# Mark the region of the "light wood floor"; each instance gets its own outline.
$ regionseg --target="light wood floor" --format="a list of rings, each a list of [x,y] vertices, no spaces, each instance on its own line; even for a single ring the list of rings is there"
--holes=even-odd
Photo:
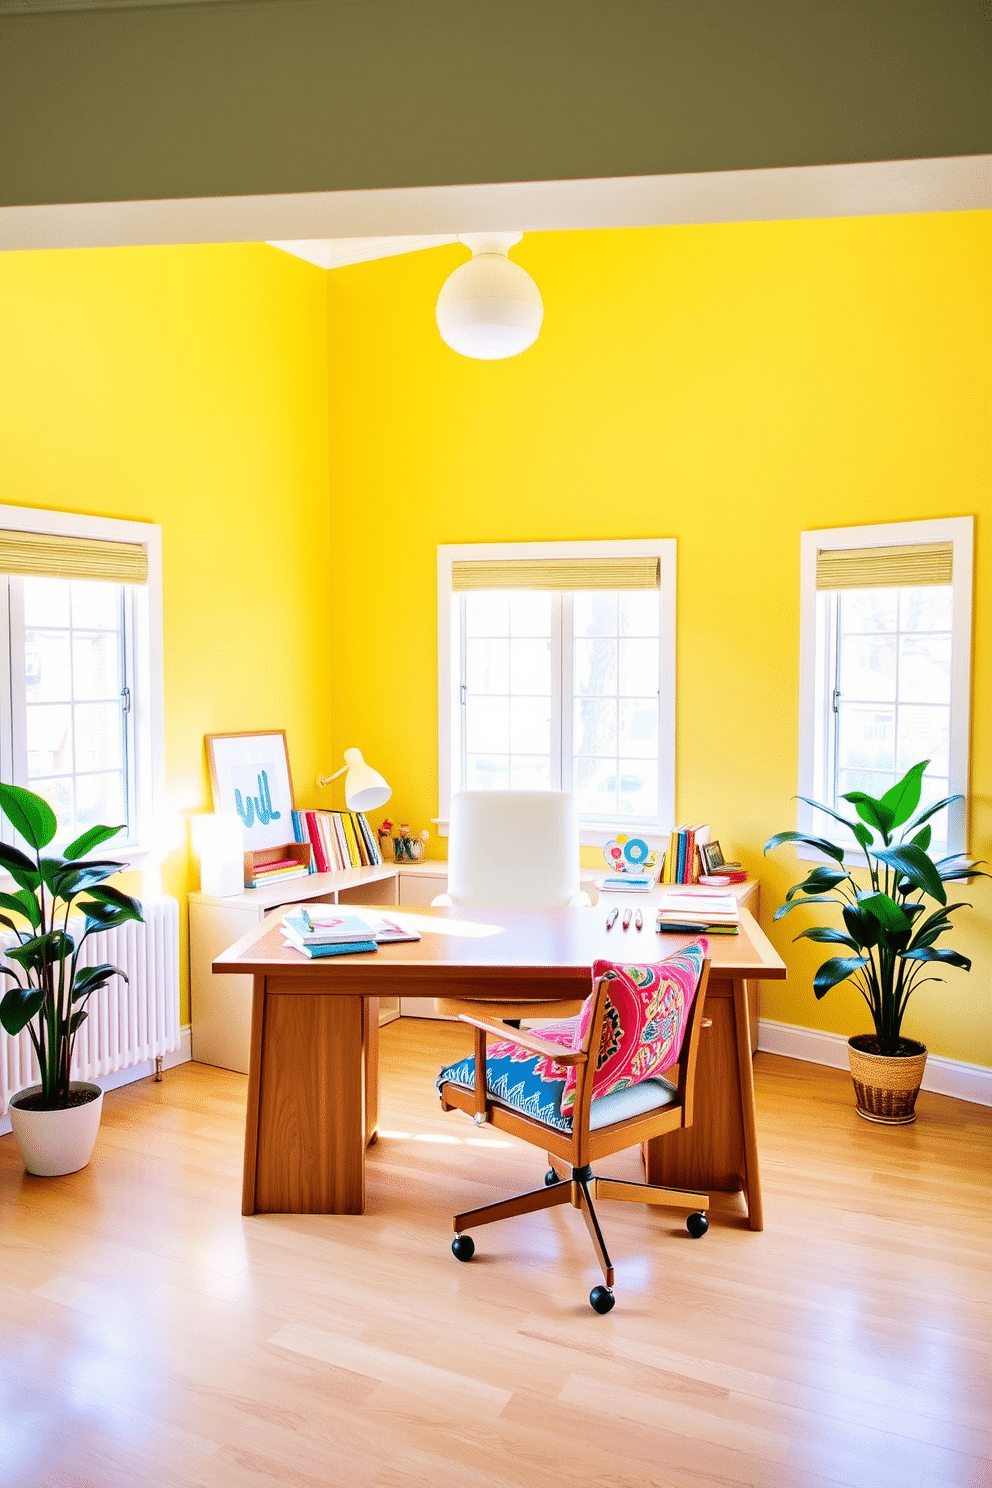
[[[601,1216],[617,1270],[617,1309],[597,1317],[585,1299],[599,1275],[580,1215],[563,1208],[478,1231],[476,1261],[462,1266],[450,1255],[451,1213],[541,1183],[541,1156],[440,1112],[431,1082],[441,1062],[469,1044],[468,1030],[406,1019],[382,1030],[382,1140],[369,1156],[371,1203],[366,1217],[239,1217],[245,1079],[195,1063],[108,1095],[94,1163],[61,1181],[26,1178],[10,1136],[0,1139],[0,1482],[7,1488],[251,1488],[434,1484],[486,1488],[582,1483],[614,1488],[687,1485],[900,1488],[987,1488],[992,1481],[990,1402],[989,1159],[992,1112],[924,1093],[915,1127],[881,1130],[856,1118],[845,1074],[759,1054],[756,1069],[767,1230],[751,1234],[728,1199],[699,1243],[688,1239],[676,1214],[604,1203]],[[624,1154],[602,1170],[637,1176],[633,1154]]]

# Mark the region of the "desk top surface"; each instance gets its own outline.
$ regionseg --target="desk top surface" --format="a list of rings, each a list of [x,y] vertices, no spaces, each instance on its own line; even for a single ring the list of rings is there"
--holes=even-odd
[[[645,929],[623,931],[619,922],[608,931],[603,907],[546,909],[430,907],[409,911],[390,906],[354,906],[357,913],[378,908],[392,920],[420,933],[420,941],[383,945],[374,953],[312,959],[285,945],[277,924],[282,912],[271,915],[212,962],[214,973],[297,975],[327,984],[321,990],[333,991],[335,982],[349,982],[353,992],[356,970],[368,984],[369,995],[379,995],[378,982],[429,979],[429,986],[410,987],[411,995],[440,995],[443,982],[490,981],[495,970],[502,979],[569,979],[588,974],[595,960],[657,962],[698,937],[654,932],[652,910],[645,906]],[[747,910],[743,910],[739,935],[709,937],[711,969],[753,979],[770,980],[785,979],[786,967]]]

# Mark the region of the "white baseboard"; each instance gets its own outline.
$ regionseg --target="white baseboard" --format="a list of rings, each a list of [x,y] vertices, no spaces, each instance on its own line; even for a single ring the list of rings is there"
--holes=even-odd
[[[155,1072],[154,1060],[150,1060],[101,1077],[94,1081],[106,1092],[152,1076]],[[191,1060],[191,1025],[183,1025],[180,1030],[180,1047],[162,1056],[163,1069],[170,1069]],[[0,1117],[0,1135],[9,1133],[11,1128],[9,1115],[5,1114]]]
[[[786,1024],[766,1019],[758,1019],[758,1049],[762,1051],[841,1069],[848,1069],[847,1039],[843,1035]],[[930,1054],[927,1059],[922,1086],[924,1090],[987,1106],[992,1106],[992,1069]]]

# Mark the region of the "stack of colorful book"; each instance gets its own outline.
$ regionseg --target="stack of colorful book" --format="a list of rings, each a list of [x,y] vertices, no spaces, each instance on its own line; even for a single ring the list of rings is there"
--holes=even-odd
[[[298,842],[311,844],[313,855],[314,871],[323,872],[340,871],[354,867],[380,866],[383,860],[376,837],[363,813],[346,811],[294,811],[293,816],[294,834]]]
[[[737,935],[740,927],[740,909],[734,896],[705,889],[697,889],[689,893],[667,893],[660,897],[657,913],[657,931],[669,933],[688,933]]]
[[[378,944],[420,940],[419,934],[390,919],[380,915],[361,916],[341,913],[336,910],[319,910],[300,907],[285,914],[280,924],[284,942],[312,958],[375,951]]]
[[[712,829],[707,823],[678,827],[672,832],[669,849],[666,854],[661,882],[671,884],[688,884],[698,882],[700,871],[699,847],[709,843]]]

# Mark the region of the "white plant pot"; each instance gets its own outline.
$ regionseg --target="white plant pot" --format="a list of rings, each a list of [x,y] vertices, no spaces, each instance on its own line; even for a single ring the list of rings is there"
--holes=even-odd
[[[60,1110],[42,1111],[21,1109],[18,1103],[23,1099],[39,1093],[42,1087],[36,1084],[20,1091],[10,1100],[9,1111],[11,1126],[27,1172],[40,1176],[59,1176],[74,1173],[88,1164],[94,1148],[102,1111],[103,1093],[99,1086],[88,1082],[71,1082],[71,1091],[91,1091],[95,1098],[84,1104]]]

